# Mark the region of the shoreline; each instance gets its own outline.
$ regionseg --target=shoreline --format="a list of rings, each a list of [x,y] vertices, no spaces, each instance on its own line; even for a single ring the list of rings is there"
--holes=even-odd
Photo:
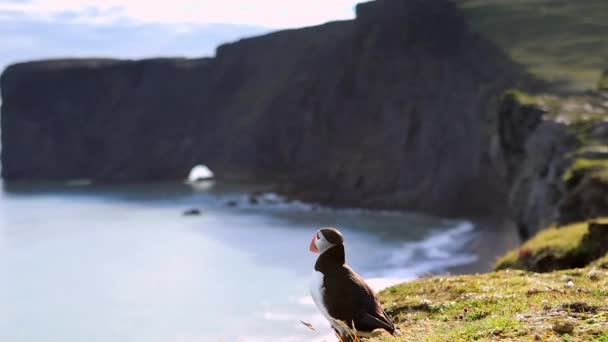
[[[473,253],[477,256],[477,260],[467,265],[455,266],[448,269],[447,275],[458,275],[475,274],[491,272],[496,261],[507,252],[520,246],[521,240],[518,234],[515,224],[509,220],[504,218],[499,220],[491,219],[475,219],[470,221],[476,226],[476,236],[470,246],[469,251]]]

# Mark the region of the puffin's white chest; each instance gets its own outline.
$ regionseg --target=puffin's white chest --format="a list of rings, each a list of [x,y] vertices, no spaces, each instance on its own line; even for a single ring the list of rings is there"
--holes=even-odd
[[[312,298],[316,305],[319,310],[328,321],[333,325],[333,320],[329,314],[324,302],[324,276],[321,272],[314,270],[312,276],[310,284],[310,291]]]

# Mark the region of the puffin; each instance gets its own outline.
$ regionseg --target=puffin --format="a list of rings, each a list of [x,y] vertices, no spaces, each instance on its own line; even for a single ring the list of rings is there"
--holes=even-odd
[[[395,333],[395,326],[382,307],[374,292],[359,275],[346,264],[344,238],[340,231],[334,228],[324,228],[317,230],[311,241],[309,251],[319,254],[315,264],[310,286],[311,295],[318,309],[329,322],[340,341],[349,341],[353,334],[345,328],[345,326],[358,332],[371,332],[377,329],[384,329],[392,335]]]

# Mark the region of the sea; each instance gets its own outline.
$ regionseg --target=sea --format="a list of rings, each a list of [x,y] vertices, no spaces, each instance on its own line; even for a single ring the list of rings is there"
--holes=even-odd
[[[427,275],[479,271],[489,268],[497,252],[514,242],[512,233],[488,232],[487,225],[466,220],[444,219],[412,213],[331,208],[288,200],[272,192],[271,186],[210,182],[195,186],[177,183],[101,185],[78,181],[62,184],[1,184],[0,199],[0,342],[106,342],[111,341],[134,342],[287,342],[336,341],[327,323],[315,307],[309,294],[309,281],[316,258],[307,248],[317,228],[332,226],[341,229],[346,239],[347,262],[376,289]],[[198,215],[184,215],[191,210],[198,210]],[[314,331],[302,323],[313,325]]]

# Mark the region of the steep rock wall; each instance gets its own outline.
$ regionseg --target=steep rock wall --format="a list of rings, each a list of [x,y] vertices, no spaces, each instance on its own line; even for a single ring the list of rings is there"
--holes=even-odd
[[[183,178],[193,164],[204,162],[226,179],[269,180],[282,184],[281,190],[296,197],[340,205],[406,209],[449,215],[485,215],[504,213],[506,186],[489,153],[495,131],[498,97],[505,89],[528,82],[524,72],[491,43],[470,32],[460,14],[448,0],[379,0],[358,5],[356,20],[331,23],[315,27],[283,31],[220,46],[215,57],[197,60],[165,59],[137,61],[97,60],[41,61],[10,66],[2,76],[2,171],[5,181],[45,179],[50,180],[89,178],[98,181],[145,181]]]

